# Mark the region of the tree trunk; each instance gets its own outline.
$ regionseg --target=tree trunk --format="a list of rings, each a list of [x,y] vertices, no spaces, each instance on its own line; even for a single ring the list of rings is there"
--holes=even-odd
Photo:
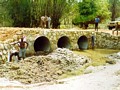
[[[111,21],[115,21],[116,13],[116,3],[117,5],[116,0],[114,0],[113,3],[112,7],[111,8],[112,12]]]
[[[59,19],[54,17],[53,19],[52,17],[52,28],[56,28],[54,29],[60,28],[60,24]]]

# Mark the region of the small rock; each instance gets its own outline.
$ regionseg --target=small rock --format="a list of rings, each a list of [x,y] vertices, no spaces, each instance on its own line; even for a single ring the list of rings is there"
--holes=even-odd
[[[106,63],[111,64],[116,64],[116,61],[114,60],[106,60]]]
[[[91,66],[90,66],[86,68],[84,72],[84,74],[92,73],[95,67]]]
[[[12,70],[16,70],[20,68],[17,64],[13,64],[10,69]]]

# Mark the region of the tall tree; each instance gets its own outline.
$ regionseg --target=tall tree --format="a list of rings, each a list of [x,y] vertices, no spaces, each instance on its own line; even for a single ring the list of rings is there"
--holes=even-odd
[[[9,6],[8,4],[9,10],[9,15],[10,13],[12,20],[13,18],[14,23],[13,21],[13,26],[18,27],[29,27],[30,25],[30,21],[29,23],[30,17],[30,9],[28,8],[30,8],[29,4],[30,6],[29,2],[30,4],[30,0],[8,0]]]
[[[52,14],[52,25],[53,23],[52,28],[58,28],[60,24],[60,21],[59,20],[62,16],[64,10],[67,4],[66,0],[53,0]]]
[[[67,7],[69,9],[68,5],[70,6],[69,4],[73,2],[75,0],[1,0],[3,1],[7,1],[8,5],[7,3],[7,10],[9,11],[8,15],[9,14],[13,21],[13,26],[18,27],[39,27],[40,25],[40,17],[44,15],[51,16],[52,20],[52,27],[54,28],[58,28],[60,24],[60,19],[64,13]]]
[[[120,11],[120,0],[109,0],[110,7],[111,15],[111,20],[114,21],[115,19],[116,18],[120,16],[120,12],[117,11]]]
[[[107,0],[84,0],[81,2],[79,2],[79,16],[76,17],[73,21],[73,23],[78,24],[82,24],[80,25],[85,26],[86,29],[88,25],[90,23],[94,23],[94,18],[97,16],[99,16],[101,20],[105,20],[103,19],[108,18],[110,13],[108,9],[108,4]]]
[[[61,22],[65,25],[69,25],[72,24],[72,19],[74,19],[76,15],[80,14],[78,12],[78,1],[76,0],[72,0],[68,2],[67,1],[67,5],[62,15],[62,19],[61,17],[60,22]]]
[[[45,1],[41,0],[31,0],[30,3],[31,1],[30,5],[31,9],[30,7],[30,15],[31,19],[30,17],[31,23],[30,27],[31,26],[32,27],[39,27],[40,25],[40,17],[43,15],[45,15],[45,5],[46,1],[44,0]]]
[[[8,10],[6,6],[7,6],[7,1],[5,0],[0,0],[0,26],[12,26],[12,22],[13,22],[11,18],[10,17]]]

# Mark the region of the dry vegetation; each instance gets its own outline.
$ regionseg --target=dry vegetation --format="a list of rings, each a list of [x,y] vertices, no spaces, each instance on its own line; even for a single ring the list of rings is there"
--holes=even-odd
[[[0,29],[0,41],[4,41],[8,39],[13,38],[14,35],[16,35],[16,32],[19,30],[8,29],[10,30],[6,29],[2,29],[1,31]]]

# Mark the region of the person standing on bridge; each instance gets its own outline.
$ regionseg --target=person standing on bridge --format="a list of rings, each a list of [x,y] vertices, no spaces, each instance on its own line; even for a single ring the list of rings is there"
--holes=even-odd
[[[101,18],[97,17],[95,19],[95,31],[98,31],[98,25],[100,21],[100,19]]]
[[[41,28],[46,28],[47,26],[47,18],[49,18],[45,15],[46,16],[41,16]]]
[[[48,27],[50,30],[51,26],[51,17],[49,15],[47,19],[48,23]]]
[[[116,35],[118,35],[118,32],[120,29],[118,22],[116,22],[115,30],[112,31],[112,35],[114,35],[114,31],[116,31]]]

